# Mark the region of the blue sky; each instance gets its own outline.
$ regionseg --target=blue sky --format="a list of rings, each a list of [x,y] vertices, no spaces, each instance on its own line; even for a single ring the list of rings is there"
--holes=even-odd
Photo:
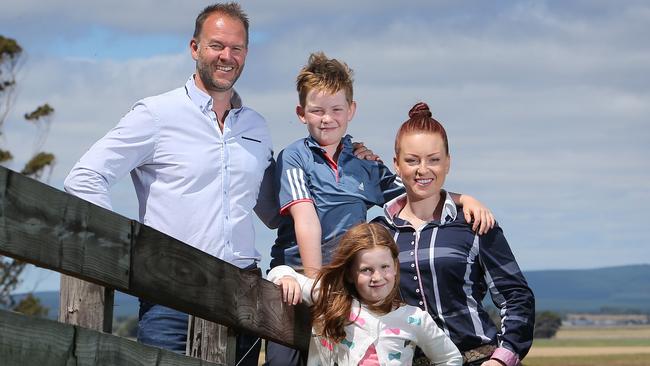
[[[650,250],[645,238],[650,194],[650,46],[645,38],[650,34],[650,4],[644,1],[416,1],[382,4],[375,1],[330,1],[313,4],[294,1],[242,1],[251,19],[251,43],[245,71],[236,87],[246,103],[265,115],[271,127],[276,151],[307,133],[293,113],[297,99],[293,83],[298,70],[311,52],[321,50],[348,63],[355,71],[355,96],[359,110],[348,131],[390,162],[395,131],[414,103],[425,100],[449,132],[453,167],[445,185],[449,190],[472,194],[493,209],[523,269],[589,268],[650,262]],[[137,0],[103,3],[57,0],[45,3],[27,0],[5,4],[0,17],[0,34],[17,39],[25,49],[26,59],[21,69],[16,104],[5,126],[5,144],[17,155],[12,167],[17,170],[31,152],[33,127],[22,122],[20,115],[47,101],[57,110],[45,149],[56,154],[58,163],[48,183],[60,189],[67,173],[88,147],[111,128],[136,100],[181,86],[194,69],[187,47],[197,12],[208,3]],[[113,189],[113,203],[117,212],[133,218],[137,215],[136,201],[128,177]],[[59,285],[57,275],[31,268],[21,290],[51,289]],[[266,262],[274,234],[259,225],[257,245]]]

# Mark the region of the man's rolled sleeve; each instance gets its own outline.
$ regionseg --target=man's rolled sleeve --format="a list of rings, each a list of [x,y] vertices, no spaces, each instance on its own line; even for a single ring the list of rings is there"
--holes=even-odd
[[[65,191],[78,197],[106,208],[111,209],[109,190],[112,185],[132,170],[152,159],[158,134],[158,125],[156,120],[143,103],[138,103],[121,119],[119,123],[85,153],[73,168],[66,178],[64,184]]]

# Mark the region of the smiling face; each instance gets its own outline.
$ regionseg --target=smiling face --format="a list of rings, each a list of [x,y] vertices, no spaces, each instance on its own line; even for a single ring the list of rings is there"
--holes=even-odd
[[[306,95],[305,106],[297,106],[296,112],[300,120],[305,123],[310,134],[331,156],[333,156],[342,138],[345,134],[347,130],[348,124],[353,118],[356,108],[356,102],[348,103],[344,89],[333,94],[323,91],[313,89]]]
[[[394,165],[397,173],[401,178],[405,187],[408,197],[411,202],[436,197],[440,192],[450,168],[450,157],[446,152],[446,148],[443,139],[440,134],[436,133],[422,132],[411,132],[400,137],[399,146],[400,146],[398,155],[394,159]]]
[[[216,12],[206,18],[198,38],[192,39],[190,45],[192,56],[196,62],[197,86],[207,92],[224,92],[231,89],[243,70],[247,53],[246,40],[246,31],[241,20]]]
[[[389,248],[385,246],[377,246],[371,249],[363,249],[356,253],[354,261],[350,269],[350,279],[353,283],[356,289],[362,303],[369,305],[377,304],[385,299],[389,296],[396,285],[396,267],[394,259]]]

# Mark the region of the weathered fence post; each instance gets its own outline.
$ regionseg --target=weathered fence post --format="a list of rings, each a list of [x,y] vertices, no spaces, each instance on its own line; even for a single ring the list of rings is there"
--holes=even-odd
[[[114,294],[113,290],[94,284],[68,276],[62,274],[60,284],[60,294],[59,321],[68,324],[77,325],[107,333],[112,333],[112,325]]]
[[[190,315],[189,318],[186,355],[217,363],[228,365],[235,365],[236,345],[236,337],[234,331],[230,328]]]

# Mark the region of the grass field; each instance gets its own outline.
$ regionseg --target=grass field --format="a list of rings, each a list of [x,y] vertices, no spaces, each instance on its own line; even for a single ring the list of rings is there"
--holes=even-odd
[[[527,357],[523,363],[523,366],[593,366],[597,365],[600,366],[604,365],[609,366],[646,366],[650,365],[650,355],[644,354],[627,354],[625,355],[611,355],[605,356],[601,355],[597,356],[574,356],[552,357]]]
[[[636,326],[634,327],[604,328],[564,328],[559,331],[555,338],[549,339],[535,340],[532,348],[524,362],[524,366],[588,366],[595,365],[646,366],[650,365],[650,326]]]
[[[535,340],[532,349],[523,362],[523,366],[646,366],[650,366],[650,326],[634,326],[636,327],[602,328],[562,328],[553,339],[541,339]],[[264,360],[263,351],[260,360]]]

